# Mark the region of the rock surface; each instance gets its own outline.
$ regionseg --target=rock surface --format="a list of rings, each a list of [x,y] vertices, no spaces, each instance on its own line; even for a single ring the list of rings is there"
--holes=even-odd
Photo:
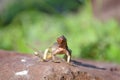
[[[68,64],[64,62],[56,63],[50,61],[46,62],[40,62],[38,58],[39,57],[37,57],[33,55],[20,54],[20,53],[6,51],[0,50],[0,80],[120,80],[120,66],[116,64],[105,63],[101,62],[96,62],[88,60],[72,60],[72,63],[73,65]]]

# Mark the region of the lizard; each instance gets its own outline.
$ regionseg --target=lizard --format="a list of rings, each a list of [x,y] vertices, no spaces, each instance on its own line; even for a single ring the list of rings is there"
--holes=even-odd
[[[52,59],[54,63],[55,61],[56,63],[55,59],[55,56],[59,54],[64,54],[64,58],[67,63],[70,63],[71,59],[71,56],[72,50],[68,48],[67,41],[66,37],[63,35],[59,37],[58,37],[56,41],[58,42],[56,42],[51,46],[49,48],[45,49],[44,54],[42,60],[42,61],[46,61],[48,59]],[[37,52],[33,53],[37,56],[41,58],[41,57]]]

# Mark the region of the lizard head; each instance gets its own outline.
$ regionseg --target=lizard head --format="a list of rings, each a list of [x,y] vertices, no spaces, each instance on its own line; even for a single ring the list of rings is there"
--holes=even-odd
[[[60,45],[66,45],[67,41],[67,40],[64,35],[61,36],[57,38],[57,43]]]

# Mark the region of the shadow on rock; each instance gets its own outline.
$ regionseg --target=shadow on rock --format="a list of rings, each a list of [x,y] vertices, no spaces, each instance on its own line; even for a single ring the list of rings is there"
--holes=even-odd
[[[90,64],[84,63],[74,60],[71,61],[71,62],[76,65],[79,66],[81,66],[91,68],[103,70],[106,70],[106,68],[101,68]]]

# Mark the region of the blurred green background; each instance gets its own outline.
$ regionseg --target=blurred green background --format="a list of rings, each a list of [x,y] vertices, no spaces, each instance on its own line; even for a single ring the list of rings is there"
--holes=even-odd
[[[111,20],[104,22],[102,22],[94,18],[93,14],[90,0],[18,0],[10,0],[12,1],[5,4],[7,4],[0,13],[0,49],[5,50],[10,50],[25,53],[31,53],[31,54],[35,51],[29,46],[31,46],[43,51],[55,42],[57,37],[61,35],[65,35],[67,38],[69,47],[72,49],[72,54],[73,58],[83,58],[97,60],[115,62],[119,63],[120,61],[120,36],[117,34],[120,34],[120,29],[119,25],[116,20]]]

